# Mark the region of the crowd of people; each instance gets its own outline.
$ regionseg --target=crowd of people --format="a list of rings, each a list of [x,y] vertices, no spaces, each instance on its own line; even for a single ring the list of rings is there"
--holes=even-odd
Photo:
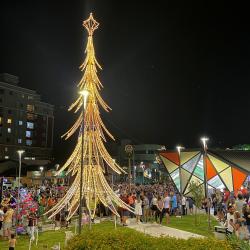
[[[237,193],[237,195],[232,192],[231,193],[225,189],[223,191],[217,190],[211,195],[211,199],[207,202],[204,203],[205,207],[208,207],[209,203],[211,203],[211,207],[213,208],[214,214],[217,218],[227,229],[227,234],[234,234],[241,239],[249,239],[250,231],[250,205],[249,192],[247,188],[243,188],[242,190]]]
[[[171,183],[165,184],[143,185],[136,185],[132,184],[131,186],[125,183],[121,183],[113,187],[115,191],[125,203],[129,205],[134,209],[134,213],[133,213],[126,209],[122,208],[117,208],[120,215],[122,225],[127,227],[127,220],[130,216],[131,218],[136,217],[136,222],[139,223],[145,222],[143,223],[151,222],[162,223],[163,218],[166,218],[166,224],[170,223],[170,216],[183,216],[187,214],[187,211],[192,214],[194,204],[193,199],[184,197],[179,195],[175,188]]]
[[[123,208],[117,208],[120,216],[122,226],[127,226],[128,218],[135,218],[137,224],[152,222],[161,224],[165,220],[166,224],[170,223],[171,216],[175,216],[180,217],[188,214],[192,215],[195,202],[192,197],[187,197],[179,194],[172,183],[170,182],[163,184],[141,185],[122,183],[113,185],[112,188],[121,199],[132,208],[133,212]],[[20,204],[16,204],[18,195],[17,188],[9,189],[2,192],[2,200],[0,206],[0,234],[5,240],[9,239],[14,245],[15,239],[12,234],[13,229],[20,233],[24,231],[29,234],[31,239],[34,239],[35,230],[44,213],[57,203],[64,195],[67,191],[67,186],[53,185],[46,181],[43,185],[35,187],[22,187],[21,190]],[[200,209],[204,209],[207,213],[212,211],[214,216],[227,228],[228,234],[234,234],[242,239],[246,239],[250,232],[250,202],[248,189],[244,189],[236,195],[229,192],[226,190],[216,190],[206,198],[202,202]],[[67,210],[63,210],[54,217],[55,227],[69,226],[66,220],[67,214]],[[97,212],[97,216],[112,216],[111,212],[99,202]]]
[[[10,240],[12,236],[12,232],[16,230],[17,234],[28,233],[31,239],[34,240],[35,228],[37,228],[38,222],[42,222],[43,214],[47,211],[61,199],[64,195],[67,190],[67,187],[59,185],[53,185],[50,183],[45,181],[43,185],[34,187],[30,187],[22,186],[19,193],[20,200],[18,203],[18,189],[14,188],[6,189],[2,191],[2,197],[0,205],[0,235],[3,239]],[[60,221],[64,221],[62,217],[63,211],[60,214]],[[55,221],[58,220],[58,215],[55,219]],[[64,217],[66,222],[66,214]]]

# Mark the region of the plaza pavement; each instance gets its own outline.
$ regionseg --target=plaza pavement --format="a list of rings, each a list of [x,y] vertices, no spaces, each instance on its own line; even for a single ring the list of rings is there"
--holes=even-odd
[[[205,238],[204,236],[189,232],[169,227],[154,223],[141,223],[137,224],[135,220],[136,219],[129,219],[128,226],[128,227],[143,233],[148,234],[155,237],[168,236],[177,238],[181,239],[196,238]]]

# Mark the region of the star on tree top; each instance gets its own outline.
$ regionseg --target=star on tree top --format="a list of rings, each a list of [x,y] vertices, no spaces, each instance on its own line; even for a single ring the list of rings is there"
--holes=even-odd
[[[84,21],[83,20],[83,25],[86,29],[88,32],[90,36],[92,36],[95,29],[96,30],[98,28],[99,24],[93,17],[92,13],[91,12],[89,18]]]

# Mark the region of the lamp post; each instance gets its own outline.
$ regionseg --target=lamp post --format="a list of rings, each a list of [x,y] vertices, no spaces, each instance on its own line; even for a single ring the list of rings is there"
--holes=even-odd
[[[23,150],[19,150],[17,151],[19,158],[19,168],[18,183],[18,191],[17,206],[17,215],[19,214],[20,200],[20,183],[21,171],[21,167],[22,161],[21,163],[22,155],[25,151]],[[19,216],[16,216],[16,224],[17,222],[17,217]]]
[[[178,165],[179,169],[179,173],[180,187],[180,191],[179,189],[180,193],[180,197],[181,209],[181,217],[183,213],[184,215],[184,211],[182,211],[182,203],[183,193],[181,192],[183,192],[182,188],[183,190],[182,183],[181,168],[181,164],[180,160],[181,154],[181,150],[185,148],[181,146],[176,146],[177,152],[178,152],[179,160],[179,167]]]
[[[82,96],[82,114],[81,135],[81,141],[82,139],[81,146],[81,160],[80,177],[80,191],[79,208],[79,212],[78,229],[78,233],[81,234],[81,230],[82,214],[82,200],[83,178],[83,169],[84,161],[83,156],[84,150],[84,113],[86,108],[88,96],[89,96],[89,92],[87,90],[83,90],[78,93]],[[90,216],[89,219],[90,221]]]
[[[206,137],[202,137],[201,139],[203,146],[204,153],[203,154],[203,160],[204,176],[204,183],[205,193],[205,197],[207,200],[208,216],[208,229],[212,228],[211,227],[210,214],[210,204],[208,195],[208,191],[207,174],[207,168],[206,164],[207,152],[207,141],[210,139]]]
[[[142,170],[142,185],[144,185],[144,165],[145,167],[144,162],[142,162],[140,163],[140,167]]]
[[[43,185],[43,181],[45,184],[44,177],[44,172],[43,174],[44,167],[42,166],[39,167],[41,174],[41,180]]]
[[[132,178],[131,173],[131,158],[133,151],[133,146],[131,145],[126,145],[125,148],[125,152],[127,153],[128,157],[128,170],[129,186],[129,192],[131,192],[131,176]]]

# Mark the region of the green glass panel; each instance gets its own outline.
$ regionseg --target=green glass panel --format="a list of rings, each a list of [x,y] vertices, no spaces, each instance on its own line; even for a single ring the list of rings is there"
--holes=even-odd
[[[176,186],[179,191],[180,191],[180,180],[179,173],[179,169],[176,170],[170,174],[170,175]]]
[[[203,160],[203,156],[201,156],[199,161],[198,162],[196,166],[193,174],[202,180],[204,180],[204,171]]]

